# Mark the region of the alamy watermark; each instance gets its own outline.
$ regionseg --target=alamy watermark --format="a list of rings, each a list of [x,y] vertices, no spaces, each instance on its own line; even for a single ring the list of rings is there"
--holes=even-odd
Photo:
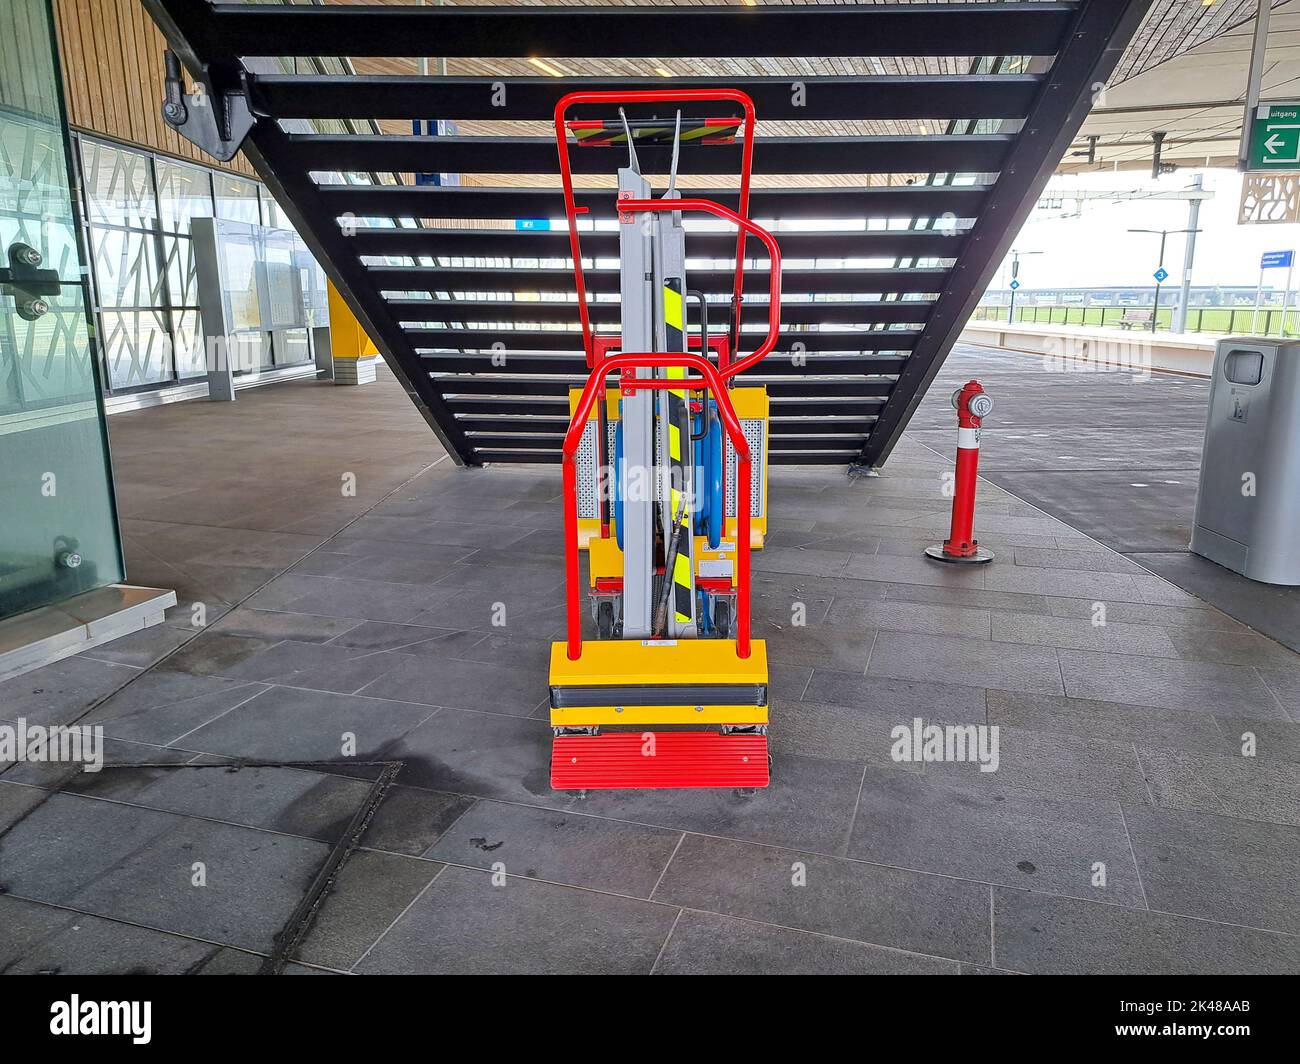
[[[996,772],[999,764],[999,726],[973,724],[953,725],[926,724],[919,716],[909,724],[896,725],[889,735],[894,741],[890,755],[895,762],[967,762],[978,763],[980,772]]]
[[[12,724],[0,724],[0,764],[8,762],[55,763],[81,763],[85,772],[98,773],[103,767],[104,738],[102,726],[54,725],[49,726],[29,725],[23,717]]]

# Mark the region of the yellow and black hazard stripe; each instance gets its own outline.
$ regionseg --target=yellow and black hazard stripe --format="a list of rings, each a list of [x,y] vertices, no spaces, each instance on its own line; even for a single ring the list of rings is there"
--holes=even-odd
[[[675,518],[682,504],[682,489],[688,482],[688,463],[693,463],[690,416],[686,389],[667,389],[667,402],[670,487],[670,518]],[[688,496],[682,511],[682,531],[672,573],[674,618],[680,624],[689,624],[693,618],[693,569],[692,546],[693,520],[690,500]],[[663,294],[666,351],[675,352],[684,351],[685,336],[683,287],[681,278],[665,278]],[[685,378],[685,367],[668,367],[668,378]]]
[[[680,142],[698,141],[705,144],[729,144],[735,141],[741,122],[739,118],[683,119],[680,133]],[[605,120],[569,120],[566,125],[578,144],[585,146],[605,146],[626,144],[627,130],[621,121]],[[641,120],[628,122],[634,141],[645,143],[671,143],[677,132],[676,121]]]

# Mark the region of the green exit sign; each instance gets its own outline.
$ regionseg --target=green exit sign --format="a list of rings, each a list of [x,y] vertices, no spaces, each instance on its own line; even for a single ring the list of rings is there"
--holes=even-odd
[[[1258,104],[1251,126],[1247,169],[1253,171],[1288,170],[1300,170],[1300,102],[1274,102]]]

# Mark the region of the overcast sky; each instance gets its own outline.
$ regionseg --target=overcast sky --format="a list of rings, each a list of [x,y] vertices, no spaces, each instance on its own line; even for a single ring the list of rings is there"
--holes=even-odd
[[[1152,276],[1158,264],[1159,236],[1126,232],[1129,228],[1184,229],[1188,223],[1187,201],[1083,202],[1081,216],[1061,217],[1076,206],[1068,201],[1059,209],[1036,209],[1013,245],[1022,252],[1039,250],[1043,254],[1021,257],[1020,279],[1024,287],[1154,285]],[[1260,256],[1263,251],[1300,248],[1300,224],[1237,225],[1242,176],[1233,170],[1203,170],[1204,187],[1216,194],[1201,204],[1192,285],[1257,285]],[[1154,181],[1147,175],[1132,172],[1059,176],[1052,179],[1048,189],[1177,190],[1190,187],[1197,170],[1180,170]],[[1185,235],[1170,233],[1164,262],[1172,284],[1176,283],[1182,269]],[[1282,289],[1287,271],[1280,269],[1267,272],[1265,285]],[[1010,277],[1009,262],[999,271],[990,287],[1004,287]]]

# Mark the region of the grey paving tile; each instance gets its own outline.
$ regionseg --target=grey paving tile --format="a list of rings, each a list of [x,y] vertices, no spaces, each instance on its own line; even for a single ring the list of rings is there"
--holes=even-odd
[[[1292,721],[1300,723],[1300,669],[1257,668],[1256,673]]]
[[[330,617],[401,622],[409,621],[437,600],[438,596],[429,588],[395,583],[289,574],[280,577],[248,599],[245,605],[254,608],[312,614]]]
[[[924,769],[927,778],[990,791],[1010,787],[1051,795],[1091,797],[1097,799],[1145,803],[1151,800],[1132,744],[1000,726],[998,734],[998,766],[995,771],[983,772],[979,764],[972,762],[927,762]]]
[[[1168,606],[1143,603],[1108,601],[1105,605],[1108,622],[1156,625],[1171,628],[1208,629],[1218,631],[1246,631],[1245,626],[1218,610],[1185,606]],[[1052,598],[1048,600],[1050,612],[1056,616],[1091,620],[1096,600],[1090,599]]]
[[[103,725],[106,735],[125,740],[162,745],[167,745],[266,690],[267,686],[219,677],[153,670],[142,675],[86,715],[79,723]]]
[[[1129,574],[1098,572],[1081,572],[1063,569],[1034,568],[1017,565],[999,565],[995,562],[987,568],[983,587],[988,590],[1070,597],[1090,597],[1095,600],[1146,601],[1136,582],[1139,578]]]
[[[159,624],[116,639],[83,652],[81,657],[142,669],[150,667],[198,634],[197,630],[185,630],[165,624]]]
[[[76,655],[0,682],[0,710],[6,719],[25,719],[31,724],[65,724],[77,719],[86,709],[139,675],[139,669]]]
[[[823,852],[838,852],[846,839],[863,771],[858,763],[817,759],[788,753],[774,758],[770,786],[747,793],[729,789],[591,791],[580,797],[565,793],[564,807],[598,816],[775,845],[802,847]]]
[[[972,638],[990,638],[990,613],[986,610],[957,606],[950,606],[889,600],[864,602],[837,598],[832,603],[826,619],[827,624],[842,628],[880,629],[928,634],[962,636]]]
[[[881,631],[878,635],[867,671],[868,675],[899,679],[936,680],[948,683],[1046,693],[1064,693],[1055,650],[1051,648],[971,639]]]
[[[1085,552],[1041,547],[1018,546],[1013,549],[1014,564],[1039,568],[1063,569],[1079,572],[1147,573],[1145,569],[1120,554],[1107,550]]]
[[[1242,818],[1300,826],[1300,765],[1288,761],[1240,755],[1216,756],[1180,751],[1167,751],[1139,748],[1139,755],[1146,770],[1157,805],[1224,813]]]
[[[323,617],[315,615],[261,610],[238,606],[211,625],[210,630],[228,635],[253,637],[273,641],[286,639],[298,642],[326,642],[358,628],[361,622],[348,618]]]
[[[65,791],[158,810],[196,816],[316,839],[333,844],[339,840],[371,789],[369,782],[295,768],[190,766],[106,769],[99,773],[78,775],[65,787]]]
[[[1213,718],[1203,713],[1058,696],[989,690],[987,694],[988,722],[996,725],[1120,742],[1136,742],[1155,746],[1221,752],[1226,748],[1223,734]]]
[[[1224,737],[1220,751],[1231,755],[1241,755],[1247,748],[1247,744],[1253,746],[1255,756],[1263,758],[1278,758],[1293,762],[1300,762],[1300,724],[1277,721],[1265,721],[1243,717],[1219,715],[1214,718]]]
[[[10,897],[0,896],[0,925],[5,929],[0,938],[0,974],[122,975],[131,974],[191,974],[202,971],[230,951],[210,943]]]
[[[859,632],[845,631],[835,625],[825,624],[796,626],[792,624],[783,627],[779,632],[769,629],[762,631],[767,643],[768,661],[785,664],[826,667],[860,673],[865,670],[875,638],[875,631]]]
[[[395,556],[381,550],[370,556],[356,557],[346,556],[346,562],[333,574],[345,579],[416,585],[429,585],[441,580],[464,558],[470,553],[470,549],[462,546],[438,546],[428,545],[419,556]]]
[[[438,791],[524,802],[530,804],[560,804],[550,786],[551,728],[545,721],[444,709],[383,750],[383,757],[405,761],[399,782]]]
[[[1049,602],[1057,601],[1041,595],[1023,594],[965,588],[934,587],[917,584],[900,584],[891,583],[883,585],[886,599],[892,602],[928,603],[942,606],[993,610],[1008,609],[1026,613],[1050,614]]]
[[[1203,661],[1300,671],[1300,655],[1266,637],[1250,632],[1225,632],[1190,629],[1170,630],[1169,636],[1181,657],[1196,661]]]
[[[368,651],[383,651],[409,648],[446,639],[462,633],[453,628],[440,628],[380,621],[365,621],[330,639],[329,645]]]
[[[918,681],[895,680],[826,669],[816,669],[803,691],[803,700],[810,703],[823,703],[847,707],[890,720],[894,723],[909,722],[917,715],[939,722],[985,723],[985,699],[982,691],[969,686]],[[779,720],[781,705],[774,702],[773,719]]]
[[[799,547],[769,547],[752,555],[752,565],[755,570],[793,574],[833,577],[841,574],[850,556],[849,552]]]
[[[547,697],[546,674],[533,669],[429,656],[413,657],[402,655],[400,664],[360,690],[366,695],[461,709],[518,716],[527,716]]]
[[[205,653],[206,647],[196,642],[191,653],[183,662],[184,668],[210,675],[220,675],[239,680],[264,682],[346,694],[354,692],[404,663],[405,659],[380,653],[344,647],[329,643],[283,641],[263,646],[261,640],[252,641],[243,649],[229,645],[236,637],[227,637],[213,655]]]
[[[47,791],[31,786],[25,786],[0,780],[0,836],[45,800],[49,796]]]
[[[95,914],[264,952],[307,888],[329,849],[323,843],[57,793],[0,839],[0,880],[6,893],[86,910]],[[196,861],[205,865],[206,886],[191,885]]]
[[[424,855],[450,826],[474,804],[476,799],[463,795],[445,793],[397,785],[391,787],[369,823],[362,840],[364,846],[378,850],[416,856]]]
[[[1208,712],[1231,712],[1283,720],[1285,715],[1252,668],[1238,666],[1061,649],[1058,653],[1066,693],[1072,697]]]
[[[680,832],[579,814],[482,800],[460,818],[427,854],[430,858],[454,864],[501,870],[511,874],[636,897],[648,898],[678,843]]]
[[[996,641],[1080,649],[1113,654],[1133,654],[1161,657],[1178,657],[1178,652],[1171,640],[1172,633],[1160,627],[1107,620],[1105,625],[1094,625],[1091,620],[1055,617],[999,611],[993,615],[992,638]]]
[[[313,923],[295,955],[299,961],[344,971],[350,969],[406,909],[442,869],[441,864],[405,856],[362,850],[352,854],[343,865]]]
[[[975,883],[800,852],[689,834],[675,855],[653,897],[671,904],[955,960],[990,964],[989,887]]]
[[[998,887],[994,891],[995,956],[997,965],[1036,974],[1291,974],[1300,966],[1300,938],[1225,924]]]
[[[963,568],[932,561],[923,557],[909,558],[875,555],[853,555],[841,573],[846,578],[887,583],[905,583],[952,588],[981,589],[986,587],[984,567]]]
[[[349,536],[378,540],[477,548],[485,546],[505,547],[524,538],[528,529],[504,527],[499,523],[467,523],[445,520],[430,520],[421,516],[396,516],[366,515],[347,528]]]
[[[1206,605],[1202,600],[1170,583],[1160,576],[1152,575],[1134,575],[1133,579],[1138,591],[1141,601],[1147,603],[1180,606],[1191,606]]]
[[[881,864],[1142,907],[1142,894],[1119,805],[1109,800],[1050,796],[997,783],[984,788],[968,788],[892,768],[868,766],[847,855]],[[1098,862],[1105,865],[1105,886],[1093,885]]]
[[[684,909],[654,969],[656,975],[751,975],[956,974],[958,963],[802,931]]]
[[[1295,903],[1300,894],[1300,828],[1261,823],[1190,811],[1130,807],[1125,809],[1128,828],[1149,906],[1157,910],[1300,935],[1300,911]]]
[[[1164,808],[1200,810],[1217,813],[1226,812],[1226,808],[1206,781],[1200,778],[1183,763],[1176,750],[1145,746],[1137,746],[1136,751],[1153,805]]]
[[[356,967],[359,972],[466,974],[645,974],[650,971],[677,914],[668,906],[506,876],[495,886],[491,873],[451,867],[447,867]]]
[[[59,760],[21,761],[6,770],[3,778],[8,782],[27,784],[55,790],[62,789],[85,776],[95,775],[94,771],[88,771],[88,760]],[[194,751],[165,748],[104,737],[99,749],[102,773],[110,766],[145,763],[182,764],[194,756]]]
[[[452,638],[446,641],[448,655],[459,659],[532,671],[539,677],[548,677],[553,641],[546,639],[538,639],[514,633],[497,632],[488,634],[478,633],[464,633],[464,639]],[[444,643],[422,644],[413,652],[422,655],[436,656]]]
[[[273,687],[185,737],[186,747],[205,752],[257,760],[332,761],[372,759],[380,750],[434,712],[429,707],[371,698]]]

